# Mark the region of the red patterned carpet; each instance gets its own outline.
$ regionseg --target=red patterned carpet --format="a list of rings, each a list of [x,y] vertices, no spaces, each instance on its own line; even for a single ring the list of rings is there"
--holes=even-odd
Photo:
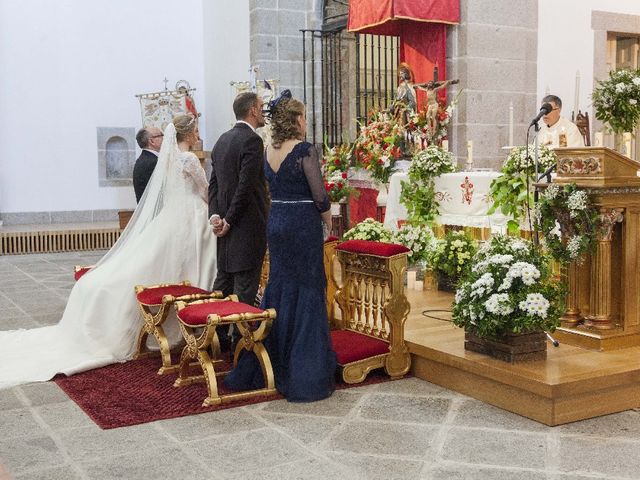
[[[117,364],[77,374],[69,377],[59,376],[54,379],[58,386],[102,429],[108,429],[134,425],[160,420],[219,410],[279,399],[280,395],[264,396],[211,407],[200,406],[207,394],[205,384],[201,383],[179,388],[172,387],[177,374],[157,375],[157,371],[161,364],[159,357],[154,357]],[[337,384],[338,389],[355,387],[379,383],[391,380],[382,373],[372,372],[365,382],[357,385]],[[219,393],[228,393],[221,385]]]

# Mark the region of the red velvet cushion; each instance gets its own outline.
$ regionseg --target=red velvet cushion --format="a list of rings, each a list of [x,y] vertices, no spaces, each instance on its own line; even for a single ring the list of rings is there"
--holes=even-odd
[[[211,293],[197,287],[182,285],[171,285],[164,287],[148,288],[137,294],[137,298],[140,303],[147,305],[160,305],[162,302],[163,295],[173,295],[174,297],[178,297],[186,295],[201,294]]]
[[[380,256],[383,257],[389,257],[400,254],[410,252],[408,248],[402,245],[389,243],[360,240],[348,240],[337,245],[336,249],[349,252],[356,253]]]
[[[225,301],[219,301],[200,304],[189,305],[178,312],[178,317],[186,324],[193,326],[202,325],[206,325],[208,315],[215,314],[224,317],[235,314],[244,313],[261,313],[265,311],[241,302]]]
[[[334,236],[329,236],[325,241],[325,243],[334,242],[332,241],[337,241],[338,239],[338,237]]]
[[[74,274],[74,279],[77,281],[85,274],[90,270],[91,270],[91,267],[80,267]]]
[[[334,351],[336,352],[338,364],[343,365],[353,362],[389,352],[389,344],[385,341],[373,338],[362,334],[347,330],[334,330],[330,331]]]

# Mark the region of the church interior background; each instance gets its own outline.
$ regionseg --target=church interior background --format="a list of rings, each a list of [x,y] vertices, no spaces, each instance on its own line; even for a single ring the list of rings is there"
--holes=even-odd
[[[455,103],[443,143],[462,172],[473,172],[477,198],[482,194],[482,178],[497,176],[513,146],[525,145],[528,125],[549,93],[562,98],[564,118],[589,117],[585,137],[606,167],[601,184],[585,183],[589,188],[601,188],[598,208],[625,209],[625,220],[613,227],[610,264],[601,260],[604,247],[584,266],[571,266],[566,286],[577,294],[568,309],[612,313],[611,328],[593,331],[564,322],[557,335],[561,347],[547,346],[547,361],[509,364],[463,351],[463,333],[452,337],[450,324],[424,317],[424,311],[449,311],[453,295],[427,289],[428,278],[418,280],[424,289],[409,288],[410,274],[400,284],[411,307],[403,333],[412,367],[405,379],[345,389],[319,404],[292,406],[281,400],[102,431],[55,383],[27,385],[0,392],[0,479],[149,478],[163,474],[183,478],[311,478],[537,479],[564,480],[640,478],[640,369],[640,319],[636,288],[640,286],[640,259],[636,255],[640,213],[633,168],[640,159],[639,125],[624,134],[609,133],[593,107],[592,92],[614,69],[640,70],[640,3],[635,0],[421,0],[416,3],[434,8],[413,19],[393,12],[413,11],[411,0],[151,0],[98,2],[29,0],[0,0],[0,326],[0,330],[49,325],[58,319],[73,283],[73,266],[93,264],[116,241],[136,205],[132,184],[133,165],[140,152],[134,136],[142,124],[164,126],[175,112],[197,111],[202,142],[195,151],[208,173],[210,151],[218,137],[235,123],[230,106],[237,92],[255,89],[268,101],[286,88],[307,107],[307,139],[322,150],[356,141],[372,109],[389,112],[397,95],[399,66],[403,61],[412,66],[416,82],[459,80],[436,94],[444,105]],[[338,236],[369,215],[397,229],[402,211],[391,179],[382,218],[377,185],[367,174],[355,173],[352,182],[361,195],[340,205]],[[606,288],[590,279],[595,265],[606,267]],[[476,223],[473,235],[486,242],[488,224]],[[624,206],[606,196],[627,195]],[[610,168],[624,179],[608,179]],[[564,174],[584,182],[575,171]]]

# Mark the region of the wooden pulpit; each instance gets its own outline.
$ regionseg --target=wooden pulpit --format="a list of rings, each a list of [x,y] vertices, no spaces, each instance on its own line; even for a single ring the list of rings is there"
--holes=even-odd
[[[568,268],[568,288],[567,309],[562,321],[562,327],[557,330],[557,337],[562,342],[599,350],[608,350],[640,345],[640,256],[638,250],[640,234],[640,178],[637,173],[640,169],[640,163],[605,147],[586,147],[582,148],[559,148],[555,150],[557,157],[557,176],[553,182],[559,184],[574,184],[590,193],[594,206],[598,209],[603,227],[598,233],[596,250],[580,264],[573,263]]]

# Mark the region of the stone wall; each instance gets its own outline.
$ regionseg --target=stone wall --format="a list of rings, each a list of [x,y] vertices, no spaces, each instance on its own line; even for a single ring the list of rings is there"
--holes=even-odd
[[[278,79],[281,87],[290,89],[295,98],[303,98],[303,57],[301,29],[319,29],[322,23],[321,0],[250,0],[250,57],[252,64],[259,66],[259,77]]]
[[[499,148],[508,144],[509,116],[509,103],[513,101],[514,113],[514,145],[524,145],[528,123],[538,110],[536,98],[538,21],[537,0],[461,0],[461,23],[449,29],[447,41],[447,78],[460,78],[459,87],[464,89],[452,121],[451,148],[461,164],[465,162],[468,140],[473,141],[474,166],[499,168],[507,153]],[[457,88],[449,88],[450,98],[456,93]]]

